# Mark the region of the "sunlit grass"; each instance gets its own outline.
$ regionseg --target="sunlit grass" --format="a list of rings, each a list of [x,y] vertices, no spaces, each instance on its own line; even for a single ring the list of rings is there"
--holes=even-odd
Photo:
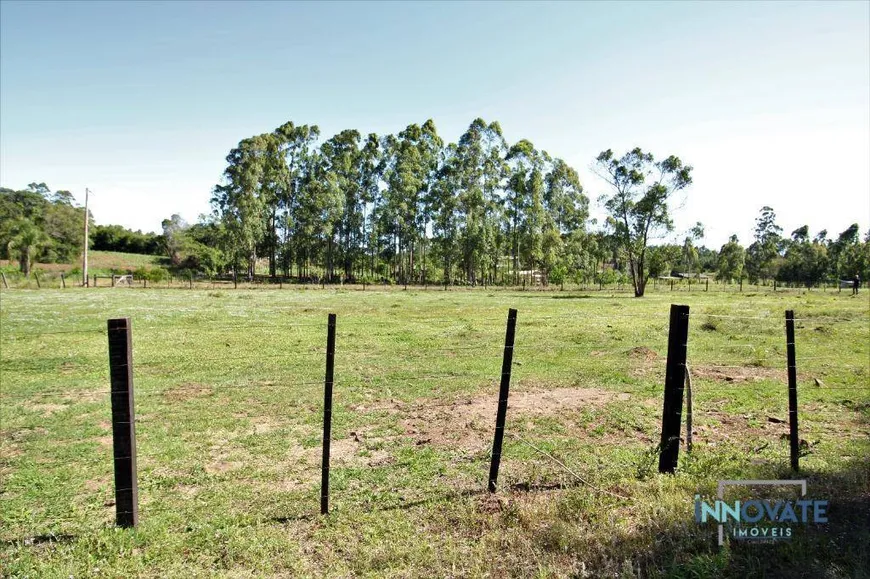
[[[129,289],[2,291],[0,314],[0,566],[12,576],[265,576],[500,576],[641,575],[716,576],[823,570],[835,577],[866,575],[870,481],[870,302],[833,292],[654,292],[640,301],[611,291],[517,292],[498,290],[274,289]],[[787,425],[770,419],[787,419],[784,309],[796,310],[802,465],[814,495],[832,500],[830,527],[802,532],[789,544],[718,550],[714,528],[698,527],[691,516],[694,493],[713,494],[719,478],[788,478]],[[137,531],[114,530],[106,318],[132,317],[141,519]],[[656,470],[669,303],[690,304],[689,364],[693,371],[695,448],[690,457],[683,448],[677,476],[659,476]],[[486,496],[486,483],[508,307],[519,309],[507,433],[497,497]],[[318,516],[324,353],[327,312],[338,314],[330,517]]]

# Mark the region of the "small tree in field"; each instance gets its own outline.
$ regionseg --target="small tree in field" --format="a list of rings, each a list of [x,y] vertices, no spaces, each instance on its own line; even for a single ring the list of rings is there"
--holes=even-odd
[[[723,245],[719,253],[719,258],[717,270],[717,275],[718,279],[728,282],[737,279],[742,279],[745,260],[745,249],[740,245],[736,235],[732,235],[727,243]]]
[[[648,242],[659,233],[673,230],[673,225],[669,211],[669,201],[673,194],[689,186],[692,182],[692,166],[684,165],[679,158],[673,155],[656,163],[652,154],[643,152],[640,148],[635,148],[618,159],[609,148],[597,157],[595,167],[596,173],[610,185],[613,191],[611,195],[602,197],[605,207],[612,218],[616,238],[627,255],[635,297],[642,297],[649,277],[647,259]]]

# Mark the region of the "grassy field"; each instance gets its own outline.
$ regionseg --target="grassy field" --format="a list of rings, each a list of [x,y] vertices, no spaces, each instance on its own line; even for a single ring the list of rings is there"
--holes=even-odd
[[[118,252],[100,251],[91,250],[89,254],[89,275],[110,276],[113,272],[120,273],[132,272],[140,268],[150,269],[166,265],[168,261],[166,257]],[[41,263],[33,263],[32,270],[40,274],[41,282],[44,287],[60,288],[60,272],[66,273],[68,286],[76,285],[81,283],[81,262],[72,264],[56,263],[47,264]],[[32,277],[24,279],[20,273],[17,260],[0,260],[0,270],[6,274],[7,282],[15,288],[22,289],[33,289],[37,287],[37,283]]]
[[[639,301],[625,293],[272,289],[172,290],[101,289],[0,291],[0,575],[16,577],[144,576],[595,577],[869,577],[870,569],[870,296],[831,292],[653,293]],[[693,521],[693,496],[714,497],[719,479],[797,478],[789,469],[784,313],[796,310],[802,468],[812,498],[831,500],[829,523],[798,528],[790,542],[716,545],[716,527]],[[132,317],[141,519],[136,531],[115,529],[105,319]],[[676,476],[656,474],[670,302],[691,305],[689,359],[694,397],[694,448],[690,455],[682,447]],[[338,314],[330,516],[318,515],[324,357],[327,312]],[[508,307],[518,308],[517,338],[499,492],[485,492]]]

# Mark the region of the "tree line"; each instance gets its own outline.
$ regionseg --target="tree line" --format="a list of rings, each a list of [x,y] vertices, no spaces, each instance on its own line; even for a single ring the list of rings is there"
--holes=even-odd
[[[61,190],[52,193],[45,183],[31,183],[27,189],[18,191],[0,187],[0,257],[17,260],[23,273],[29,275],[32,264],[37,261],[45,263],[70,263],[79,257],[83,248],[84,209],[75,206],[73,195],[69,191]]]
[[[254,274],[258,257],[267,258],[269,274],[300,277],[324,276],[330,280],[386,280],[415,283],[516,283],[521,275],[536,271],[545,281],[569,266],[587,270],[593,265],[580,262],[590,255],[585,227],[589,205],[576,171],[564,161],[536,148],[527,139],[509,145],[498,123],[475,119],[456,143],[443,143],[432,120],[410,125],[396,135],[362,135],[356,130],[344,130],[319,144],[320,130],[316,125],[284,124],[271,132],[244,139],[229,153],[222,181],[212,192],[213,222],[230,268],[249,277]]]
[[[754,241],[745,249],[734,235],[720,250],[717,268],[718,277],[728,280],[745,278],[754,283],[771,279],[810,287],[822,281],[833,279],[853,279],[856,275],[865,281],[870,277],[870,230],[861,238],[858,224],[854,223],[835,237],[829,238],[827,230],[822,230],[811,236],[808,224],[791,231],[789,236],[782,235],[783,230],[776,222],[776,216],[772,207],[764,206],[755,222]]]
[[[259,258],[267,259],[269,275],[354,281],[362,279],[412,283],[515,284],[522,278],[544,284],[569,278],[580,281],[622,276],[641,297],[650,277],[668,274],[677,269],[715,271],[721,279],[778,280],[811,285],[827,278],[868,274],[868,241],[860,241],[856,224],[829,241],[824,231],[810,239],[807,227],[797,229],[790,238],[782,236],[772,209],[765,207],[759,217],[753,243],[745,249],[734,236],[717,252],[693,246],[704,235],[701,223],[689,231],[682,246],[652,243],[674,229],[669,207],[674,195],[692,185],[692,168],[673,155],[660,159],[638,148],[619,156],[607,149],[594,160],[594,171],[608,183],[611,190],[600,199],[609,217],[595,230],[590,232],[589,201],[573,167],[524,140],[508,144],[498,123],[477,118],[454,144],[442,141],[432,120],[410,125],[397,134],[381,136],[346,129],[321,143],[318,126],[287,123],[270,132],[243,139],[228,155],[222,182],[213,189],[211,217],[203,223],[223,254],[209,257],[211,262],[252,278]]]
[[[117,225],[92,226],[91,248],[163,255],[174,269],[253,278],[263,266],[271,277],[353,282],[478,284],[625,282],[641,297],[650,277],[713,271],[721,280],[781,281],[811,285],[830,278],[870,277],[870,231],[862,241],[856,224],[829,240],[825,230],[811,237],[807,225],[784,237],[771,208],[765,206],[757,219],[753,243],[744,248],[735,235],[717,251],[696,245],[705,233],[700,223],[685,233],[682,244],[656,242],[675,233],[670,209],[674,196],[692,185],[692,167],[673,155],[658,159],[637,147],[619,156],[606,149],[593,161],[593,169],[610,187],[599,199],[608,216],[601,224],[589,218],[589,201],[574,167],[523,139],[513,144],[506,141],[499,123],[477,118],[455,143],[444,143],[431,119],[383,137],[347,129],[323,141],[318,126],[286,123],[272,131],[244,139],[228,153],[221,182],[212,189],[212,212],[191,225],[175,214],[163,221],[161,234],[134,232]],[[0,190],[0,251],[7,257],[20,256],[23,270],[32,259],[71,262],[81,251],[83,209],[76,207],[67,191],[50,192],[44,184],[31,184],[26,191]]]
[[[46,184],[33,182],[21,191],[0,187],[0,258],[16,260],[22,273],[29,276],[33,263],[78,263],[81,258],[84,244],[84,208],[77,205],[71,192],[64,190],[52,191]],[[131,230],[119,225],[96,225],[89,214],[89,249],[155,255],[165,255],[166,245],[163,235]]]

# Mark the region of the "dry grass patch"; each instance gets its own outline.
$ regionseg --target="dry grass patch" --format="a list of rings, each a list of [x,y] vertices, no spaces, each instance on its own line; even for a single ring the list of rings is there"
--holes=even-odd
[[[385,411],[392,414],[400,414],[399,424],[405,435],[413,439],[416,445],[431,445],[477,451],[485,450],[491,443],[498,402],[497,397],[489,396],[461,399],[445,404],[432,404],[425,401],[409,403],[394,401],[370,407],[356,407],[359,411]],[[629,400],[629,394],[591,388],[559,388],[550,390],[536,390],[515,392],[511,394],[508,404],[508,416],[523,416],[530,417],[557,416],[567,412],[591,408],[599,408],[614,400]]]
[[[184,383],[168,389],[163,392],[163,396],[166,400],[174,402],[182,402],[187,400],[209,396],[213,394],[212,388],[206,385],[197,383]]]
[[[694,366],[689,364],[690,369],[693,377],[729,382],[749,382],[767,379],[773,379],[785,382],[787,378],[785,370],[753,366],[737,366],[733,367],[713,366]]]
[[[27,401],[22,404],[23,408],[30,411],[41,413],[43,417],[48,417],[54,414],[54,413],[62,411],[68,408],[69,406],[65,404],[47,403],[35,403]]]

